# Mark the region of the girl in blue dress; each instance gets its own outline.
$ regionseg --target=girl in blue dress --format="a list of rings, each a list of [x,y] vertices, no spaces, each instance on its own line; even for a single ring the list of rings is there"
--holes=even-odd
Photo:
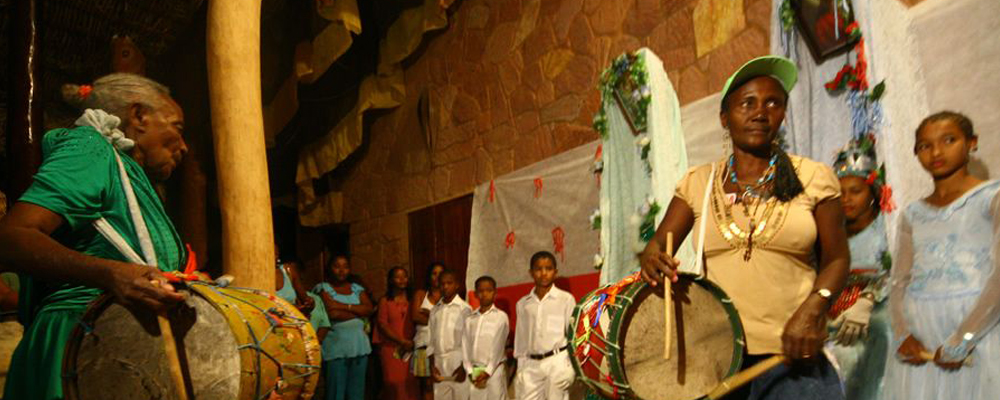
[[[322,353],[326,387],[326,400],[364,400],[366,374],[368,357],[371,352],[371,346],[366,332],[364,319],[373,313],[373,305],[364,287],[350,280],[351,272],[349,261],[346,256],[340,255],[334,257],[329,270],[332,275],[332,283],[322,282],[312,290],[319,294],[331,324],[330,330],[322,342]]]
[[[841,200],[845,218],[851,257],[850,273],[848,283],[830,309],[830,326],[831,342],[827,345],[836,363],[845,389],[845,398],[855,400],[878,400],[886,362],[887,351],[891,337],[887,305],[889,263],[885,224],[882,212],[891,212],[891,199],[887,192],[883,196],[884,174],[876,159],[874,137],[869,135],[854,139],[839,153],[833,168],[839,179],[842,193]]]
[[[903,400],[940,399],[997,399],[1000,395],[1000,331],[995,327],[1000,314],[1000,271],[997,253],[1000,230],[1000,181],[985,182],[968,174],[968,163],[978,141],[969,119],[961,114],[944,111],[930,116],[921,123],[916,132],[915,153],[923,167],[934,179],[934,192],[929,196],[908,206],[901,218],[891,284],[890,307],[894,337],[894,359],[890,360],[886,375],[887,398]]]

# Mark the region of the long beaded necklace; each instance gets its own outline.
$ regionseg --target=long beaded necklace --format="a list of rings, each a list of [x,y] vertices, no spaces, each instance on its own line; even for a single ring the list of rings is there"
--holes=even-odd
[[[725,202],[720,208],[719,199],[726,197],[721,182],[717,188],[718,197],[713,196],[712,202],[717,221],[721,222],[719,226],[720,232],[735,248],[745,248],[743,258],[745,262],[750,260],[755,242],[755,237],[759,237],[761,242],[767,242],[775,231],[772,223],[772,229],[768,230],[768,222],[775,210],[779,208],[777,217],[780,221],[784,213],[783,205],[770,195],[775,171],[776,156],[771,159],[767,168],[759,179],[754,184],[741,184],[737,179],[734,166],[734,156],[730,156],[727,165],[729,181],[737,186],[737,193],[732,202]],[[750,221],[747,231],[742,230],[736,223],[732,215],[732,207],[741,202],[742,214]],[[764,210],[758,220],[758,211],[761,204],[765,205]]]

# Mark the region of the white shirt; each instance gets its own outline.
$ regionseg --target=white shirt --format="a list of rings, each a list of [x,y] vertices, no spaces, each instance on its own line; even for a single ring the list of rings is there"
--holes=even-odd
[[[432,308],[429,319],[430,341],[426,352],[428,356],[434,356],[434,365],[443,376],[451,376],[455,370],[461,366],[463,362],[462,341],[466,318],[472,311],[470,306],[462,299],[457,294],[451,302],[447,303],[442,299]]]
[[[472,366],[484,366],[488,375],[493,376],[496,367],[505,361],[505,346],[509,333],[509,319],[507,314],[493,304],[484,314],[477,309],[466,319],[465,328],[465,334],[463,342],[464,364],[467,373],[472,373]]]
[[[553,286],[543,298],[539,299],[533,289],[530,293],[519,300],[516,307],[517,313],[517,319],[514,348],[514,356],[520,360],[534,354],[542,354],[562,348],[567,344],[566,335],[566,328],[571,322],[572,314],[576,301],[572,294]]]

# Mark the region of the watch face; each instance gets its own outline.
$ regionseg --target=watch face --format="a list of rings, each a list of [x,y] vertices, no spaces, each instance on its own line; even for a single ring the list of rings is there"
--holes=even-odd
[[[833,293],[829,290],[824,288],[823,289],[819,289],[817,292],[821,297],[826,298],[830,298],[832,294]]]

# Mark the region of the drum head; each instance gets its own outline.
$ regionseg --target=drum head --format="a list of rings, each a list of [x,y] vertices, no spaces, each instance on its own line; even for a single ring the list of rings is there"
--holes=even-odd
[[[664,338],[664,306],[662,290],[640,283],[635,288],[632,306],[628,309],[623,325],[623,343],[622,358],[627,382],[636,396],[645,400],[684,400],[701,398],[713,389],[726,377],[734,373],[741,361],[743,334],[735,309],[722,292],[709,282],[683,279],[673,285],[674,314],[676,322],[672,345],[671,357],[668,361],[663,358]]]
[[[89,309],[81,324],[84,328],[75,331],[68,344],[64,362],[66,399],[94,400],[178,399],[169,371],[163,344],[155,314],[148,312],[136,315],[105,296],[99,303]],[[170,315],[172,330],[178,345],[179,357],[185,370],[199,372],[190,374],[190,386],[196,399],[235,399],[239,398],[241,365],[237,341],[224,316],[208,301],[200,296],[192,294],[186,299],[185,306],[177,307]]]

